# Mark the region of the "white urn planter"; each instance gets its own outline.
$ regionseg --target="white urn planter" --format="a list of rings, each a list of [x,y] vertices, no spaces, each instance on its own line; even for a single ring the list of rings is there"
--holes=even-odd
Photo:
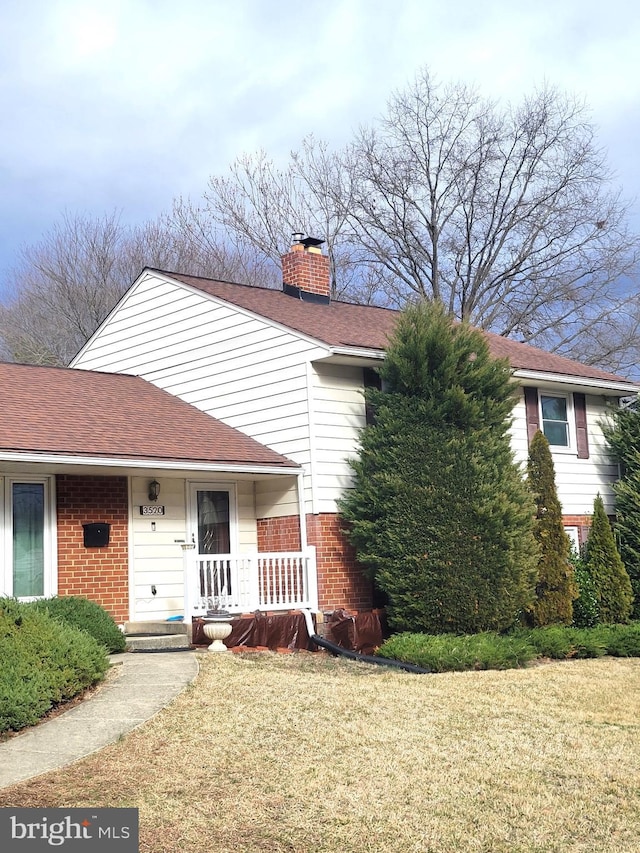
[[[203,618],[204,625],[203,630],[208,639],[213,640],[208,647],[208,652],[229,652],[223,641],[230,635],[232,630],[230,613],[221,613],[218,615],[208,615]]]

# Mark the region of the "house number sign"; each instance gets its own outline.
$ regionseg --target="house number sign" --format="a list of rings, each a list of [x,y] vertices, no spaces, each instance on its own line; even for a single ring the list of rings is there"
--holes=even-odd
[[[144,505],[140,506],[140,514],[144,516],[163,516],[165,513],[165,506],[161,505],[157,505]]]

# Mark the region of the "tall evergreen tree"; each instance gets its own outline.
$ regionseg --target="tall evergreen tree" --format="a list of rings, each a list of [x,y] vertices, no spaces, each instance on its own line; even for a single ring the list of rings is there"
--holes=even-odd
[[[538,553],[532,531],[534,507],[510,448],[509,427],[514,391],[507,362],[491,358],[483,335],[465,324],[455,325],[439,304],[424,302],[405,310],[390,341],[382,369],[383,391],[368,390],[366,395],[376,414],[375,423],[363,430],[359,455],[353,462],[354,486],[341,503],[341,511],[359,560],[389,597],[388,616],[395,629],[435,632],[471,632],[510,627],[532,599]]]
[[[599,494],[595,499],[592,523],[587,543],[586,562],[588,571],[593,581],[599,604],[600,621],[604,623],[616,623],[628,621],[632,608],[633,594],[629,577],[616,546],[612,529],[604,509],[602,498]]]
[[[631,580],[634,602],[632,614],[633,618],[640,619],[640,410],[637,401],[635,407],[618,410],[612,413],[612,422],[603,425],[605,436],[615,458],[620,465],[621,478],[614,487],[616,498],[616,519],[615,528],[620,544],[620,555]]]
[[[528,485],[534,497],[537,509],[534,532],[540,551],[536,589],[536,597],[527,614],[528,619],[535,627],[558,623],[571,624],[573,617],[573,601],[578,595],[573,569],[569,561],[570,543],[563,526],[561,505],[557,494],[553,462],[548,440],[541,431],[537,431],[530,444],[528,463]]]

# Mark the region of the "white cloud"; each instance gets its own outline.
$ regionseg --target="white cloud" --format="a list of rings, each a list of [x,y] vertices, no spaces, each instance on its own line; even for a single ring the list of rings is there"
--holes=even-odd
[[[338,143],[347,140],[353,128],[381,113],[390,92],[404,85],[423,64],[443,81],[460,79],[476,84],[485,96],[518,99],[545,81],[586,97],[628,195],[638,195],[640,176],[637,164],[640,10],[634,0],[610,0],[605,6],[592,0],[541,0],[529,5],[499,0],[320,0],[296,3],[278,0],[107,0],[0,0],[4,23],[0,32],[0,99],[5,131],[0,136],[1,215],[6,224],[0,267],[10,264],[19,242],[37,240],[65,208],[102,211],[118,208],[130,219],[157,215],[176,195],[202,192],[209,174],[222,171],[237,154],[260,147],[283,159],[309,132]]]

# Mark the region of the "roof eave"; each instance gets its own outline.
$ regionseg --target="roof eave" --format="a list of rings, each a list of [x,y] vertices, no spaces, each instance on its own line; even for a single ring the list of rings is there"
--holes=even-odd
[[[0,462],[15,462],[92,467],[143,469],[153,468],[158,470],[175,471],[180,470],[216,473],[281,475],[296,476],[300,473],[301,468],[294,463],[290,466],[283,466],[254,463],[250,464],[220,463],[194,460],[157,459],[152,457],[144,458],[111,457],[97,456],[82,456],[70,454],[42,453],[35,451],[0,451]]]
[[[553,373],[528,369],[514,369],[513,376],[518,379],[530,381],[586,387],[591,389],[608,392],[612,394],[633,395],[640,392],[640,385],[623,380],[609,380],[596,378]]]

